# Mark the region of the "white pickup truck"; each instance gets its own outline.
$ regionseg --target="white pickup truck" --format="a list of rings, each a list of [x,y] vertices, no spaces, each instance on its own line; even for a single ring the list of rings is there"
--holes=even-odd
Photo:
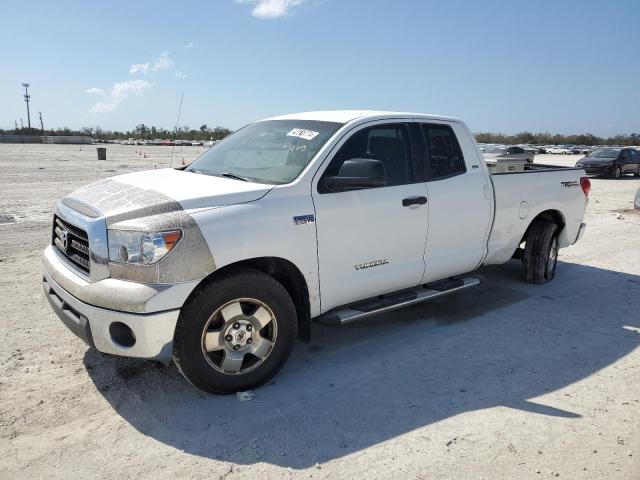
[[[206,152],[188,167],[131,173],[92,183],[60,200],[54,214],[51,244],[44,250],[44,292],[61,321],[89,345],[104,353],[174,362],[190,383],[209,392],[231,392],[255,387],[269,380],[285,364],[297,337],[309,341],[311,319],[323,324],[338,325],[477,285],[481,281],[471,273],[483,265],[504,263],[515,257],[522,260],[525,282],[544,283],[554,278],[558,249],[577,242],[584,230],[583,218],[590,186],[583,169],[528,165],[522,173],[491,174],[468,128],[458,119],[420,114],[359,111],[335,111],[287,115],[249,124]]]

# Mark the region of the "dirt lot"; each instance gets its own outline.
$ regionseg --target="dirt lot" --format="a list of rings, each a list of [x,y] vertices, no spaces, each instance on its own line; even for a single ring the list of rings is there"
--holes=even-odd
[[[340,329],[314,326],[312,344],[299,343],[288,364],[272,383],[254,392],[252,401],[240,402],[236,396],[209,396],[189,386],[175,370],[151,363],[105,356],[90,350],[69,332],[51,311],[41,291],[40,252],[49,240],[52,207],[58,198],[89,181],[124,172],[168,165],[170,147],[143,147],[148,159],[137,153],[138,146],[108,146],[108,161],[97,163],[95,146],[0,145],[0,223],[0,249],[0,289],[4,298],[0,311],[0,478],[328,478],[501,478],[640,479],[640,215],[630,210],[640,179],[595,179],[587,216],[588,229],[581,243],[561,252],[556,281],[540,287],[521,283],[518,262],[482,270],[486,282],[474,290]],[[193,159],[202,148],[176,147],[174,165]],[[578,157],[538,157],[539,163],[573,164]]]

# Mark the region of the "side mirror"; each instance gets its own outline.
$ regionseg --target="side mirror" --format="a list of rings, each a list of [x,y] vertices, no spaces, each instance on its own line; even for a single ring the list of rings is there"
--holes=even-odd
[[[386,185],[386,175],[384,165],[381,161],[372,159],[356,158],[344,161],[337,175],[327,177],[325,181],[328,189],[336,191],[352,189],[357,189],[377,187],[381,187]]]

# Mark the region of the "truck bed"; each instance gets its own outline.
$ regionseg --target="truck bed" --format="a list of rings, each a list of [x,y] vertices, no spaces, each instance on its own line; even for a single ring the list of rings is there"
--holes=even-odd
[[[532,163],[516,162],[510,161],[505,167],[501,169],[493,162],[487,161],[487,166],[491,175],[506,175],[539,172],[565,171],[576,170],[583,170],[579,167],[570,167],[554,165],[549,165]],[[514,168],[508,168],[510,167],[516,167]]]
[[[576,239],[584,216],[586,197],[580,185],[580,178],[587,176],[583,168],[538,164],[527,164],[518,172],[492,173],[490,177],[492,182],[495,202],[494,220],[488,244],[488,254],[484,264],[504,263],[512,256],[532,219],[543,212],[551,212],[559,217],[564,226],[559,235],[560,247],[570,246]]]

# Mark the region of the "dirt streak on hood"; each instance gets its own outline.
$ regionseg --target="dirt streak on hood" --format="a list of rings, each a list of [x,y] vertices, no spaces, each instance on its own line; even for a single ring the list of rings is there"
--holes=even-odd
[[[171,169],[162,169],[139,172],[112,177],[92,183],[73,192],[63,200],[65,204],[90,216],[93,210],[106,217],[110,223],[163,212],[219,207],[254,201],[264,196],[273,186],[199,174]]]

